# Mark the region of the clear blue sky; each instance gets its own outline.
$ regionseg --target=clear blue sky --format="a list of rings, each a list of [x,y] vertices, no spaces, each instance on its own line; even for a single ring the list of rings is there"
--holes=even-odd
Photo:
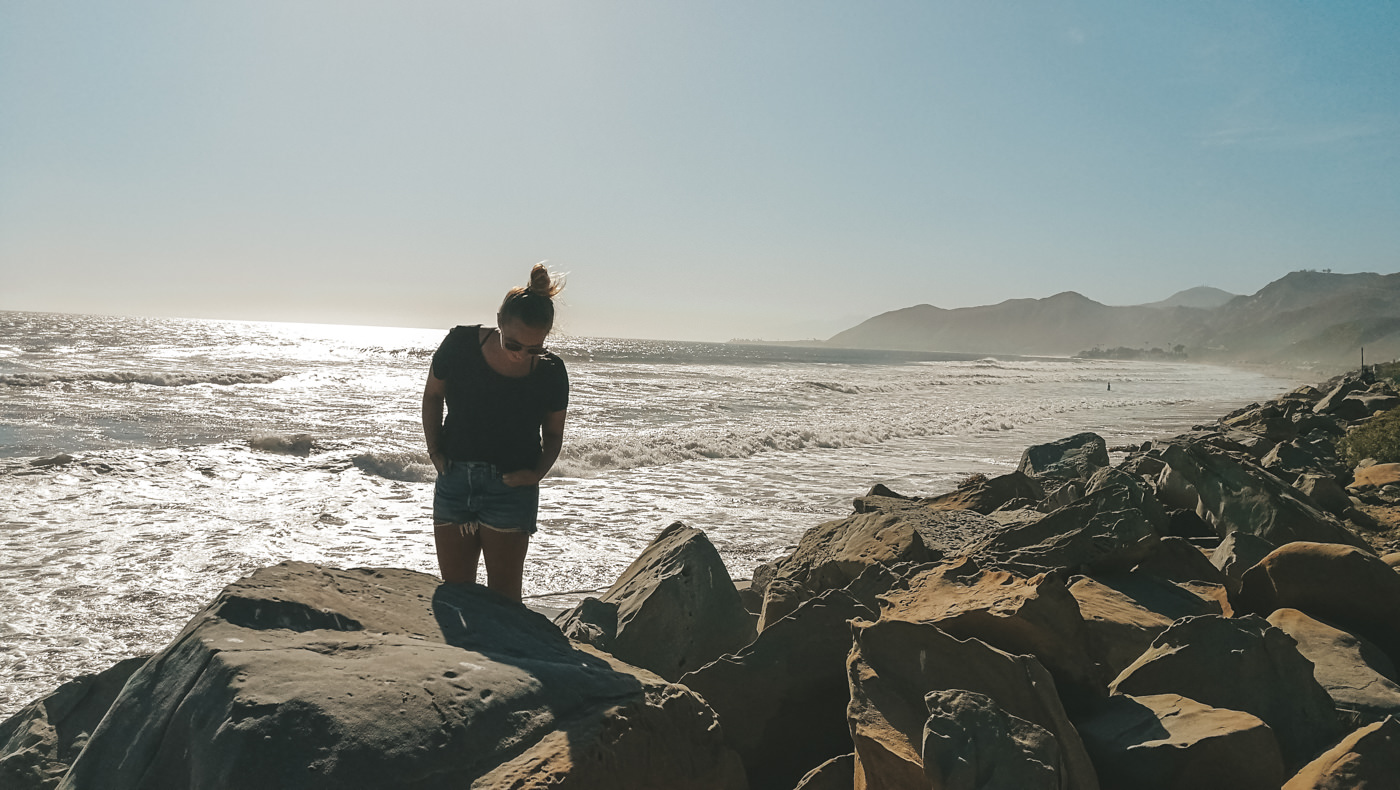
[[[491,319],[502,294],[542,258],[572,273],[560,328],[576,334],[691,339],[823,337],[882,311],[920,303],[957,307],[1075,290],[1106,304],[1146,303],[1199,284],[1248,294],[1291,270],[1400,271],[1400,4],[1388,2],[911,2],[672,2],[249,0],[234,2],[15,2],[0,3],[0,308],[442,327]]]

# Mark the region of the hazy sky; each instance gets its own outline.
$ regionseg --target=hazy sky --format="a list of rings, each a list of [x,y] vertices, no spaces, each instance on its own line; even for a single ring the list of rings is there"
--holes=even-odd
[[[1400,271],[1400,2],[1018,2],[506,1],[12,2],[0,3],[0,308],[442,327],[491,319],[503,293],[542,258],[572,274],[559,328],[577,334],[692,339],[824,337],[877,313],[922,302],[955,307],[1075,290],[1107,304],[1146,303],[1199,284],[1249,294],[1290,270]]]

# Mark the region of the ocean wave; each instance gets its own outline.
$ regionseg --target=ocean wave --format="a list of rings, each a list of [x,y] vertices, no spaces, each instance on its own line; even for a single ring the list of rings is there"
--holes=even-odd
[[[835,449],[876,445],[895,440],[1011,431],[1052,416],[1081,411],[1133,407],[1173,405],[1174,401],[1158,399],[1124,399],[1110,402],[1088,399],[1050,404],[1028,404],[1023,407],[998,413],[972,411],[935,418],[900,418],[864,424],[857,422],[810,428],[776,428],[746,432],[655,431],[567,441],[552,474],[569,477],[587,477],[603,471],[660,466],[689,461],[743,459],[771,452],[794,452],[812,449]]]
[[[267,452],[308,457],[314,448],[313,438],[308,434],[296,434],[291,436],[273,435],[265,435],[253,437],[249,441],[249,446],[253,449]]]
[[[352,460],[353,465],[365,473],[391,480],[407,482],[433,482],[436,478],[436,471],[426,453],[406,452],[371,452],[355,456]]]
[[[59,383],[83,383],[140,384],[152,386],[177,387],[200,385],[230,386],[244,384],[265,384],[274,382],[289,374],[281,372],[264,372],[255,371],[234,373],[159,373],[137,372],[95,372],[79,374],[59,374],[23,373],[0,375],[0,385],[15,387],[41,387]]]
[[[859,394],[864,391],[859,386],[827,381],[802,381],[801,385],[809,388],[825,390],[837,392],[845,394]]]

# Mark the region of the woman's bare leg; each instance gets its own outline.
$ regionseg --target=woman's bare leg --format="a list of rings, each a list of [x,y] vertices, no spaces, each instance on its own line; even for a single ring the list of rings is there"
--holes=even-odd
[[[523,581],[523,566],[529,545],[530,535],[525,533],[498,531],[483,525],[477,530],[481,551],[484,556],[487,574],[487,587],[513,600],[521,601]]]
[[[449,523],[434,523],[434,533],[437,557],[443,581],[449,583],[475,583],[478,564],[482,549],[479,537],[480,529],[470,533],[465,532],[461,524]]]

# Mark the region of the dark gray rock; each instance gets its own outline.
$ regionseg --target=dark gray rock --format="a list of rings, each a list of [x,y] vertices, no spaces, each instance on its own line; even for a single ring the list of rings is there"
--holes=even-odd
[[[1005,528],[971,547],[968,551],[983,564],[998,565],[1028,573],[1059,569],[1081,572],[1125,570],[1134,566],[1151,552],[1166,524],[1166,515],[1156,500],[1131,476],[1113,469],[1114,475],[1103,478],[1107,483],[1081,498],[1033,523]]]
[[[751,644],[682,677],[681,683],[700,694],[718,714],[728,743],[740,754],[754,787],[791,787],[815,765],[853,749],[845,714],[849,696],[844,665],[852,644],[849,619],[874,617],[874,611],[855,600],[848,592],[836,590],[823,593],[763,630]]]
[[[930,714],[924,728],[922,756],[925,773],[935,787],[950,790],[989,790],[993,788],[1015,788],[1019,790],[1059,790],[1062,781],[1059,748],[1056,738],[1043,727],[1006,713],[987,695],[955,689],[928,693],[924,698]]]
[[[1109,466],[1110,462],[1105,441],[1097,434],[1086,432],[1049,443],[1031,446],[1024,451],[1017,471],[1034,478],[1066,480],[1087,480],[1096,470]]]
[[[1170,467],[1164,474],[1173,478],[1173,489],[1194,492],[1197,498],[1195,511],[1212,524],[1221,538],[1237,531],[1257,536],[1279,545],[1296,540],[1304,540],[1366,546],[1365,542],[1330,515],[1312,505],[1292,487],[1267,471],[1249,462],[1199,444],[1170,444],[1164,448],[1163,459]]]
[[[592,645],[627,663],[647,669],[671,681],[725,653],[741,648],[755,637],[755,626],[715,548],[701,531],[677,522],[664,529],[594,605],[586,602],[557,620],[566,636]],[[606,626],[612,620],[604,609],[615,606],[615,629],[609,633]]]
[[[28,705],[0,725],[0,787],[12,790],[38,790],[56,787],[62,779],[131,675],[148,660],[148,656],[126,659],[97,674],[81,676],[64,684],[47,696]]]

